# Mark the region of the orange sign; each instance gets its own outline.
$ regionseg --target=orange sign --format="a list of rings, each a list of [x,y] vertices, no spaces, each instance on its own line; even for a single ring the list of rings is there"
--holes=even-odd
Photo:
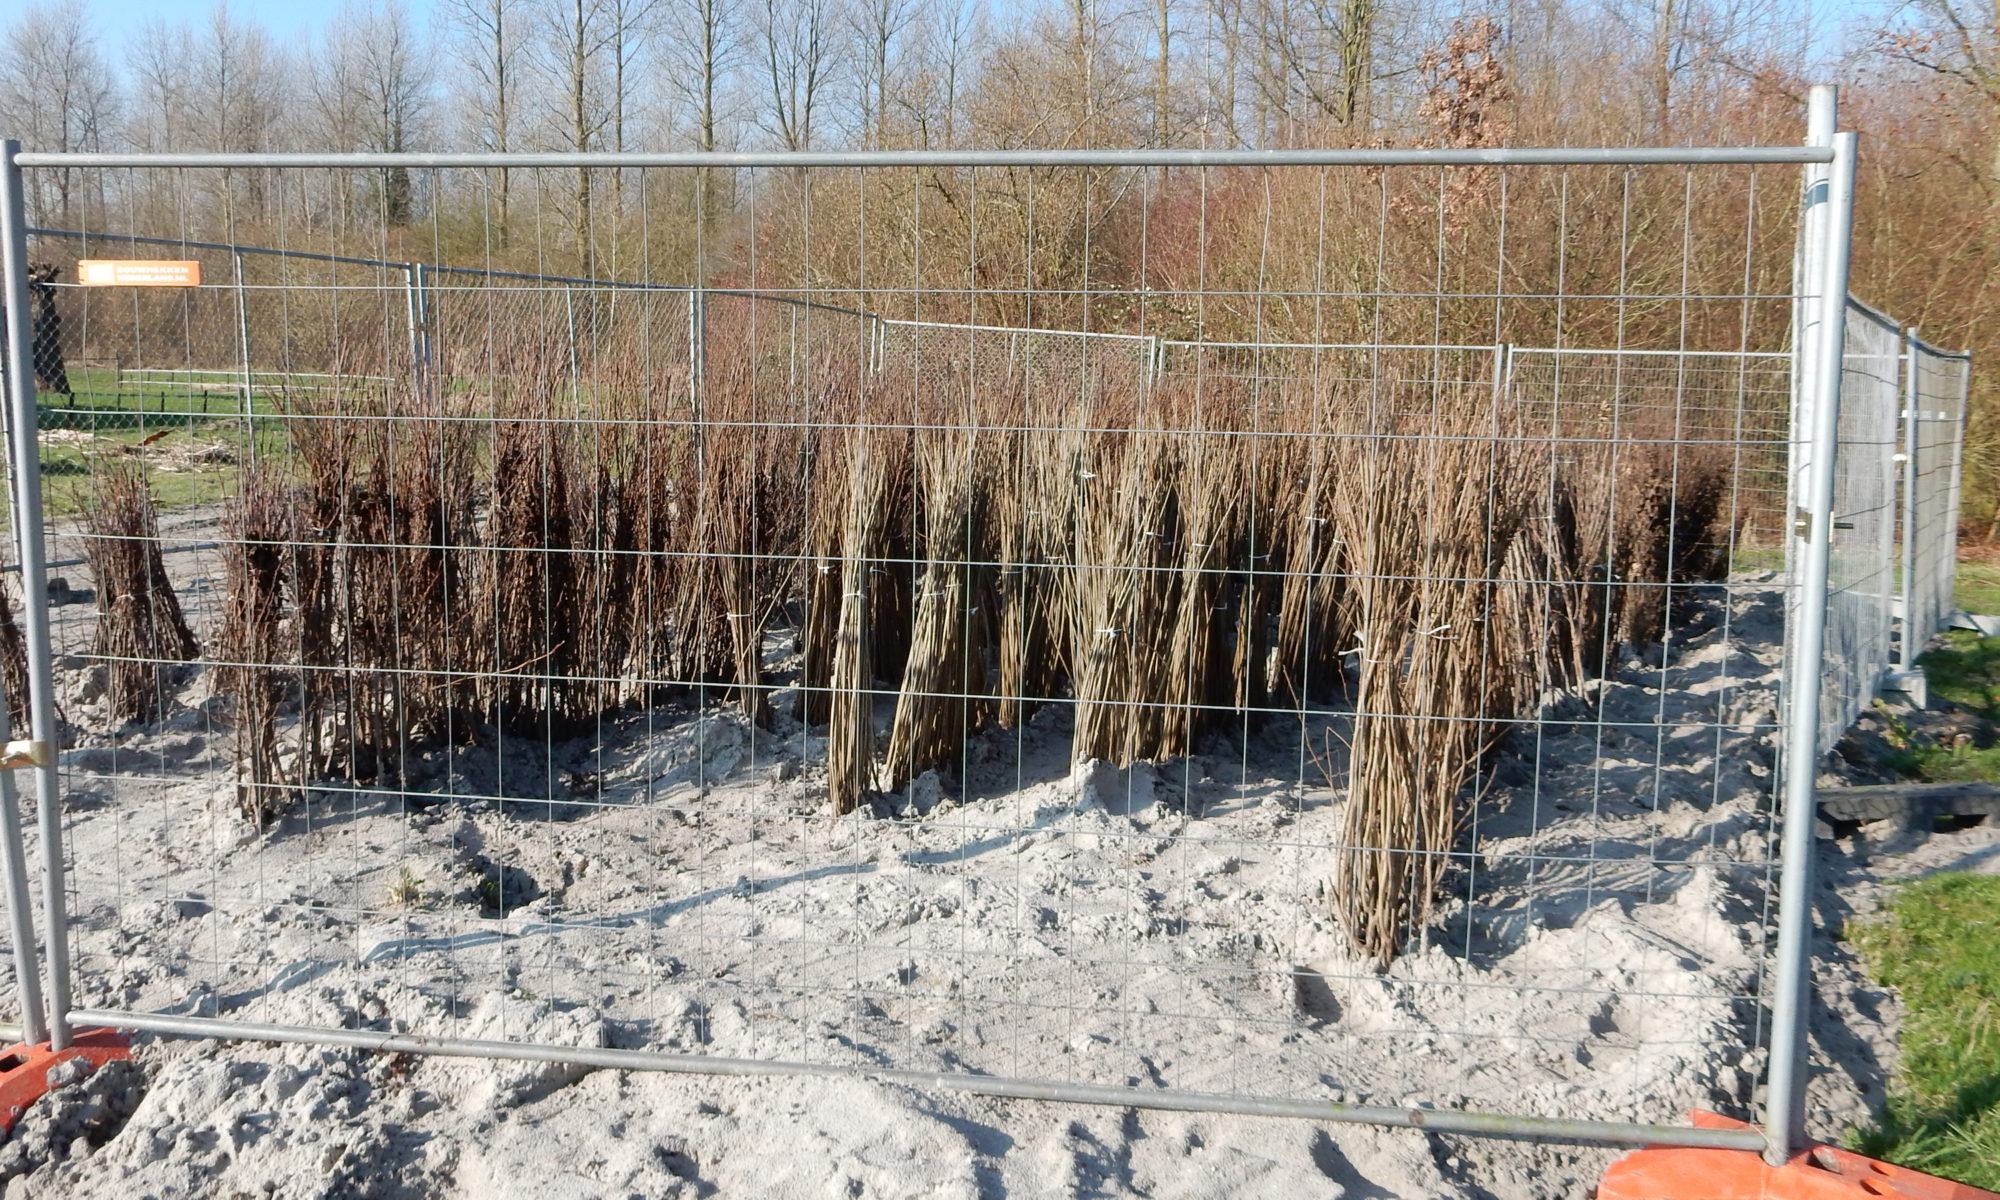
[[[201,285],[201,263],[193,260],[79,260],[77,264],[78,282],[84,286],[194,287]]]

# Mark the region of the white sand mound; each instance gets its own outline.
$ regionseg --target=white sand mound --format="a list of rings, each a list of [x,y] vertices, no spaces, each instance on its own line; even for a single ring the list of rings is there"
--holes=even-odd
[[[1776,593],[1748,587],[1706,607],[1662,667],[1635,660],[1516,734],[1473,816],[1442,907],[1422,940],[1386,971],[1352,957],[1328,919],[1327,874],[1342,802],[1284,722],[1167,764],[1070,767],[1066,712],[1050,705],[1020,730],[976,738],[958,772],[933,773],[870,812],[827,818],[809,730],[754,731],[728,710],[633,713],[555,745],[493,732],[405,767],[420,812],[390,793],[313,791],[277,829],[254,835],[231,811],[227,733],[204,720],[198,671],[182,697],[197,717],[70,750],[80,1002],[90,1006],[839,1065],[855,1078],[630,1073],[308,1048],[140,1039],[146,1078],[128,1123],[100,1146],[78,1137],[8,1187],[26,1196],[514,1197],[1571,1196],[1586,1192],[1610,1153],[1346,1126],[994,1100],[870,1082],[869,1069],[900,1068],[1591,1118],[1674,1120],[1691,1105],[1748,1115],[1762,1074],[1772,820],[1770,721],[1779,679]],[[1815,1131],[1833,1137],[1879,1102],[1894,1007],[1823,942]],[[1837,924],[1876,885],[1859,850],[1831,847],[1822,919]],[[1323,756],[1341,716],[1312,716],[1303,736]]]

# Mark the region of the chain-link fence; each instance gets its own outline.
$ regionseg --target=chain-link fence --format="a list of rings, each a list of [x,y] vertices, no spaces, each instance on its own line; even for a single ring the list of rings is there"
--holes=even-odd
[[[51,284],[69,391],[14,389],[17,452],[38,428],[48,503],[23,506],[25,586],[67,561],[34,688],[62,708],[64,826],[45,825],[77,996],[51,988],[56,1016],[143,1029],[551,1058],[640,1069],[863,1074],[992,1094],[1303,1116],[1591,1141],[1755,1146],[1762,1134],[1665,1126],[1691,1105],[1757,1116],[1753,1092],[1797,1027],[1802,960],[1773,953],[1778,868],[1805,853],[1783,807],[1782,678],[1811,676],[1825,580],[1812,555],[1833,526],[1838,595],[1883,604],[1895,581],[1860,562],[1892,499],[1785,497],[1793,383],[1829,412],[1839,380],[1791,365],[1792,312],[1838,313],[1846,277],[1830,268],[1772,292],[1798,231],[1745,197],[1843,159],[1828,144],[1796,150],[1538,152],[1473,163],[1425,152],[1332,152],[1299,164],[868,160],[860,173],[773,159],[623,167],[615,198],[532,228],[474,198],[420,229],[375,229],[380,254],[39,234],[13,258],[193,257],[204,285],[162,293]],[[518,195],[578,196],[576,166],[502,160],[430,165],[425,197],[505,162]],[[211,162],[108,168],[103,195],[196,194]],[[1206,240],[1182,240],[1157,213],[1233,205]],[[1888,649],[1828,637],[1855,678]],[[1840,446],[1874,446],[1873,409],[1854,405]],[[1272,264],[1255,249],[1281,234],[1318,250]],[[645,265],[614,283],[589,277],[613,250]],[[1090,236],[1015,216],[1084,212]],[[1678,221],[1685,235],[1621,241],[1621,228]],[[1845,224],[1805,235],[1844,265]],[[1368,188],[1328,189],[1350,167],[1382,173]],[[299,167],[242,166],[300,191]]]

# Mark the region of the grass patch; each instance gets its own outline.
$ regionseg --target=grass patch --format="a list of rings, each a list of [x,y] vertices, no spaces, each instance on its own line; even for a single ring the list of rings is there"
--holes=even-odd
[[[1954,600],[1959,608],[1969,613],[1986,614],[2000,614],[2000,559],[1960,559],[1956,568]]]
[[[69,398],[47,393],[41,397],[43,428],[73,427],[88,428],[96,421],[125,419],[133,422],[177,417],[209,418],[240,415],[243,409],[241,376],[233,372],[165,370],[113,371],[107,368],[72,368],[68,374],[73,393]],[[277,397],[290,390],[311,390],[323,384],[323,378],[257,371],[252,377],[251,412],[260,414],[278,411]]]
[[[38,411],[45,503],[50,516],[80,513],[96,472],[107,462],[134,461],[145,463],[154,506],[161,511],[217,502],[235,491],[238,467],[253,436],[261,454],[283,454],[290,447],[278,397],[286,390],[314,387],[314,379],[259,372],[249,408],[256,427],[254,435],[244,429],[242,391],[238,377],[222,372],[159,371],[114,371],[107,368],[72,368],[69,373],[73,396],[44,395]],[[219,461],[190,461],[190,452],[222,444],[231,452]],[[0,513],[0,528],[7,528],[6,515]]]
[[[1995,1004],[2000,998],[2000,877],[1952,873],[1934,876],[1899,889],[1881,919],[1850,927],[1849,935],[1873,978],[1900,991],[1907,1013],[1901,1036],[1902,1068],[1882,1123],[1852,1135],[1854,1149],[1876,1158],[1987,1189],[2000,1188],[2000,1023],[1996,1023]]]
[[[1970,630],[1952,630],[1944,633],[1941,645],[1922,656],[1919,661],[1925,672],[1931,690],[1943,698],[1992,720],[2000,721],[2000,638],[1985,638]]]
[[[141,461],[150,454],[164,461],[174,454],[219,444],[229,447],[229,461],[190,463],[175,469],[155,469],[148,472],[155,506],[165,510],[218,501],[232,490],[237,473],[235,460],[240,458],[249,438],[236,420],[219,420],[148,432],[125,430],[97,434],[91,442],[44,444],[41,455],[46,508],[52,516],[80,512],[100,461]],[[278,445],[264,436],[260,430],[259,444]]]
[[[1943,634],[1938,645],[1918,659],[1933,695],[2000,724],[2000,638],[1985,638],[1969,630],[1952,630]],[[1920,779],[1944,782],[2000,780],[2000,747],[1947,746],[1915,733],[1894,717],[1889,717],[1887,737],[1892,747],[1888,763],[1900,773]]]
[[[1730,569],[1735,572],[1749,572],[1767,570],[1782,570],[1785,564],[1785,550],[1781,547],[1751,547],[1738,546],[1731,557]]]
[[[1933,745],[1914,745],[1907,749],[1895,751],[1891,764],[1905,774],[1918,779],[1935,782],[2000,782],[2000,747],[1981,749],[1970,747],[1952,748]]]
[[[243,458],[251,437],[238,418],[228,417],[159,426],[96,431],[88,441],[44,441],[40,451],[45,512],[53,518],[82,512],[96,477],[107,464],[126,462],[147,465],[153,505],[163,511],[217,502],[236,492]],[[291,445],[288,433],[270,423],[259,422],[254,435],[260,456],[286,462]],[[228,450],[215,461],[197,461],[191,454],[220,444]],[[9,513],[0,506],[0,531],[11,531]]]
[[[238,471],[235,461],[190,461],[190,451],[222,444],[229,448],[228,460],[241,458],[253,435],[261,453],[283,452],[289,441],[276,420],[259,419],[255,435],[244,430],[241,383],[219,372],[154,371],[141,372],[79,367],[68,371],[73,396],[42,395],[36,420],[44,435],[40,452],[46,512],[53,517],[80,513],[98,470],[107,462],[145,462],[154,506],[161,511],[216,502],[233,492]],[[282,412],[276,393],[301,382],[282,375],[258,374],[250,408],[255,418],[274,418]],[[11,527],[6,514],[0,512],[0,530]]]

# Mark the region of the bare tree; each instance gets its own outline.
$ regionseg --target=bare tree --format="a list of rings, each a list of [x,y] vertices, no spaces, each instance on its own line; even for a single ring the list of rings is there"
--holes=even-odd
[[[610,25],[609,51],[611,58],[609,91],[611,150],[622,152],[626,149],[628,124],[634,115],[638,66],[646,47],[646,34],[656,22],[659,0],[607,0],[607,15]]]
[[[1989,115],[2000,115],[2000,12],[1991,4],[1971,4],[1961,0],[1910,0],[1903,25],[1882,32],[1881,49],[1890,56],[1950,80],[1975,96]],[[2000,139],[1994,139],[1990,177],[2000,181]]]
[[[262,26],[236,20],[226,3],[219,3],[207,21],[192,38],[182,97],[191,148],[218,151],[265,151],[279,148],[286,114],[288,63]],[[269,176],[261,171],[223,172],[213,180],[214,195],[233,219],[261,213],[269,197]]]
[[[739,14],[735,0],[664,0],[661,10],[665,36],[665,54],[671,86],[685,97],[692,112],[695,149],[711,152],[719,147],[724,118],[723,109],[728,74],[734,65],[739,47],[738,26]]]
[[[1069,25],[1070,79],[1078,94],[1082,119],[1081,137],[1084,145],[1096,144],[1098,138],[1098,117],[1097,72],[1099,45],[1103,34],[1099,0],[1067,0],[1065,12]]]
[[[274,148],[283,114],[286,70],[282,54],[261,26],[235,20],[226,3],[218,4],[193,42],[184,97],[191,132],[201,148],[222,151],[260,151]]]
[[[319,147],[349,151],[362,149],[366,102],[361,85],[359,11],[350,7],[343,10],[324,28],[310,48],[300,82],[301,111],[297,115],[304,135]]]
[[[399,153],[417,149],[423,127],[430,114],[431,69],[401,0],[385,0],[366,14],[361,25],[359,83],[366,108],[363,149]],[[389,225],[408,225],[414,210],[414,193],[409,170],[397,166],[380,172],[380,210]]]
[[[737,0],[662,0],[663,52],[671,88],[685,101],[692,115],[694,148],[704,152],[719,149],[724,131],[727,90],[742,42]],[[721,206],[715,175],[705,169],[696,172],[694,205],[702,232],[714,224]],[[697,274],[706,273],[706,264],[697,264]]]
[[[1632,96],[1649,138],[1664,138],[1672,122],[1680,76],[1698,68],[1698,60],[1710,51],[1723,51],[1723,46],[1703,46],[1699,26],[1712,25],[1722,14],[1705,0],[1612,0],[1598,18],[1623,27],[1622,43],[1626,69],[1633,78]],[[1578,13],[1566,10],[1561,16],[1574,22]]]
[[[439,10],[449,33],[456,63],[467,71],[462,91],[470,102],[461,108],[474,145],[479,149],[505,153],[514,148],[514,129],[525,17],[521,0],[445,0]],[[504,249],[509,235],[510,171],[503,167],[495,173],[497,218],[496,241]]]
[[[1241,123],[1241,101],[1239,93],[1246,55],[1245,36],[1246,14],[1242,5],[1235,0],[1208,0],[1209,39],[1211,56],[1219,50],[1221,63],[1211,62],[1208,74],[1210,114],[1207,121],[1228,145],[1248,145]]]
[[[9,28],[0,51],[0,124],[36,150],[80,151],[101,149],[116,118],[117,98],[111,77],[79,0],[58,0],[25,12]],[[40,219],[72,227],[78,174],[68,168],[55,171],[30,173],[28,201]]]
[[[1066,145],[1141,144],[1149,138],[1153,122],[1148,112],[1153,87],[1144,79],[1145,46],[1150,22],[1143,7],[1122,7],[1118,0],[1065,0],[1058,10],[1046,11],[1038,27],[1041,40],[1052,49],[1059,49],[1060,58],[1050,64],[1059,72],[1051,81],[1062,101],[1062,124],[1051,127],[1055,137]]]
[[[132,72],[125,139],[135,150],[158,151],[184,148],[187,134],[186,65],[192,56],[191,34],[187,26],[156,21],[145,24],[132,39],[128,50]]]
[[[614,0],[549,0],[541,14],[540,60],[550,91],[551,139],[563,149],[582,153],[603,149],[603,137],[614,122],[606,70],[621,33],[613,9]],[[589,167],[576,169],[570,215],[579,267],[587,276],[596,268],[592,227],[593,178]]]
[[[971,3],[961,2],[931,10],[920,22],[920,34],[910,52],[911,61],[897,92],[896,102],[923,149],[955,146],[960,113],[983,31],[980,10]]]
[[[1374,53],[1380,0],[1256,0],[1255,17],[1259,43],[1257,81],[1262,105],[1278,125],[1330,119],[1355,137],[1368,109],[1374,72]]]
[[[307,55],[300,88],[304,102],[297,116],[310,139],[318,146],[357,151],[401,152],[416,149],[431,109],[431,71],[401,0],[384,0],[376,6],[345,6],[325,28]],[[408,225],[414,214],[414,189],[408,169],[388,168],[350,181],[344,176],[333,181],[336,209],[343,215],[363,215],[391,226]],[[367,185],[365,201],[356,211],[357,194],[349,182]]]
[[[856,56],[860,69],[860,87],[862,138],[865,144],[878,148],[886,146],[889,140],[888,114],[891,106],[892,79],[903,37],[919,10],[915,0],[857,0],[850,18],[857,46]]]
[[[186,25],[155,20],[145,23],[128,42],[127,105],[122,137],[125,144],[137,151],[154,152],[184,149],[194,144],[188,119],[186,67],[192,56],[192,33]],[[169,211],[186,176],[176,179],[163,172],[135,172],[126,184],[135,221],[148,222]]]
[[[770,91],[769,125],[785,149],[796,151],[812,146],[816,117],[832,66],[828,52],[830,0],[762,0],[757,18],[762,63]]]
[[[1370,115],[1371,92],[1374,84],[1377,28],[1381,9],[1380,0],[1341,0],[1335,7],[1339,15],[1338,32],[1339,79],[1333,116],[1352,133],[1359,134]]]
[[[1663,133],[1668,129],[1671,119],[1674,77],[1683,62],[1687,43],[1686,28],[1688,6],[1675,0],[1656,0],[1653,27],[1652,75],[1655,127]]]
[[[353,152],[364,148],[368,106],[362,86],[362,11],[351,6],[343,8],[305,48],[303,68],[295,89],[293,118],[303,141],[316,147]],[[365,211],[353,176],[343,171],[315,181],[300,180],[300,202],[309,212],[320,206],[341,228]]]

